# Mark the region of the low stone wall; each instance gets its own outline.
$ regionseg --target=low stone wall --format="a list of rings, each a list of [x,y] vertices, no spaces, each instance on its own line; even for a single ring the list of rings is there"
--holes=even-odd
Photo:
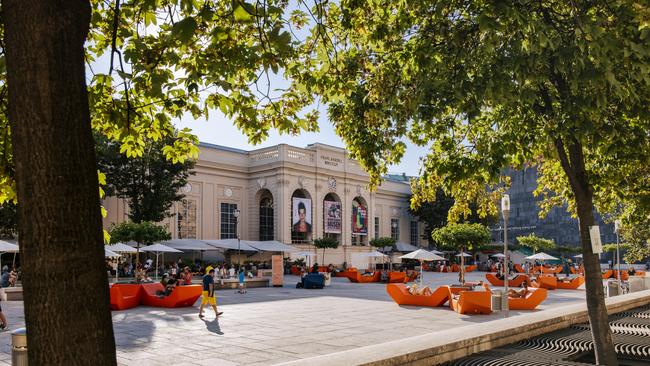
[[[311,366],[350,365],[378,366],[397,365],[433,365],[449,361],[532,337],[568,327],[574,324],[588,322],[586,304],[583,303],[550,309],[539,312],[533,317],[528,313],[478,324],[470,327],[472,336],[468,338],[470,328],[464,327],[448,331],[431,333],[384,343],[321,356],[287,363],[282,365],[307,365]],[[613,314],[629,310],[650,303],[650,289],[606,299],[608,313]]]

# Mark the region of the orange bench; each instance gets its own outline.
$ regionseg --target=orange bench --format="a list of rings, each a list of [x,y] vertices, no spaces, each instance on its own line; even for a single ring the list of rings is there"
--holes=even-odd
[[[355,268],[350,268],[344,271],[338,272],[335,275],[335,277],[339,277],[352,278],[350,277],[356,278],[357,269]]]
[[[408,277],[407,277],[405,272],[391,271],[389,272],[388,273],[388,282],[391,283],[404,283],[408,281]]]
[[[160,283],[149,283],[145,284],[142,284],[142,303],[147,306],[162,307],[171,308],[192,306],[201,295],[202,289],[202,285],[192,285],[178,286],[173,290],[169,296],[160,297],[156,295],[157,291],[163,291],[164,289]]]
[[[449,300],[449,290],[444,287],[440,287],[433,291],[432,295],[416,295],[410,294],[404,284],[387,284],[386,290],[390,297],[399,305],[425,306],[430,307],[437,307],[442,306]]]
[[[510,287],[517,287],[521,286],[525,282],[529,282],[528,276],[524,275],[517,275],[511,279],[509,277],[508,283]],[[502,287],[505,285],[504,280],[499,279],[495,274],[491,273],[486,273],[485,277],[493,286],[497,286]]]
[[[636,270],[634,274],[631,276],[639,276],[644,277],[646,274],[646,272],[642,270]]]
[[[444,286],[447,287],[450,306],[453,310],[460,314],[489,314],[492,312],[491,307],[491,293],[487,291],[461,291],[456,295],[452,289],[448,286]]]
[[[558,289],[576,289],[582,285],[583,283],[584,285],[585,280],[583,276],[578,276],[568,281],[560,281],[562,280],[557,281],[557,285],[556,285]]]
[[[515,264],[514,267],[515,270],[519,273],[525,273],[525,271],[523,267],[519,264]]]
[[[477,266],[475,265],[469,265],[465,267],[465,271],[467,272],[471,272],[476,270],[477,268]]]
[[[557,279],[555,276],[541,275],[540,274],[535,281],[531,281],[531,286],[533,287],[540,288],[544,288],[553,290],[557,288]]]
[[[380,282],[381,278],[381,273],[377,271],[372,273],[374,274],[369,276],[367,275],[363,275],[359,272],[357,271],[355,276],[348,276],[348,278],[351,282],[358,283],[365,283]]]
[[[608,270],[602,273],[602,277],[603,279],[607,279],[613,276],[613,270]]]
[[[530,288],[528,292],[524,298],[518,298],[508,297],[508,306],[510,310],[533,310],[547,298],[548,290],[544,288]]]
[[[552,274],[561,273],[563,269],[561,266],[553,267],[547,267],[541,266],[543,267],[540,267],[542,273],[547,274]]]
[[[133,308],[137,306],[141,303],[141,284],[113,284],[110,289],[110,305],[112,310],[123,310]]]

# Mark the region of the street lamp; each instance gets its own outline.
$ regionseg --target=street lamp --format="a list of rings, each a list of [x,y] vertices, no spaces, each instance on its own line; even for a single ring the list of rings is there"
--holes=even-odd
[[[502,198],[501,202],[501,206],[504,223],[504,266],[503,264],[504,272],[504,287],[505,295],[504,293],[505,300],[503,303],[503,308],[505,312],[505,316],[507,317],[509,308],[508,299],[508,278],[509,274],[508,272],[507,233],[507,227],[510,210],[510,199],[508,194],[505,194]]]
[[[238,271],[242,270],[241,269],[240,264],[240,236],[238,230],[238,218],[240,215],[240,210],[236,208],[235,208],[233,212],[233,216],[235,217],[235,229],[237,237],[238,243]]]
[[[622,283],[620,268],[620,261],[619,240],[619,235],[621,227],[621,221],[619,220],[615,220],[614,225],[615,223],[616,243],[616,259],[617,267],[616,265],[617,271],[617,279],[619,291],[619,296],[622,292]]]

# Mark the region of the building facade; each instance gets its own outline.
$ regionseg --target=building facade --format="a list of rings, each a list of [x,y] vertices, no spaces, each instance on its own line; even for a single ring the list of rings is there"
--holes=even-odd
[[[423,225],[408,213],[410,190],[409,182],[387,179],[373,192],[368,190],[368,176],[356,161],[349,159],[344,149],[321,144],[314,144],[301,148],[284,144],[251,151],[247,151],[202,143],[197,163],[188,183],[182,190],[186,198],[174,204],[172,216],[163,221],[173,238],[226,239],[240,237],[245,240],[275,240],[307,250],[314,248],[311,244],[314,239],[329,236],[338,240],[341,246],[336,250],[326,250],[325,263],[351,263],[352,254],[368,252],[368,239],[376,237],[394,237],[397,241],[419,246],[427,246],[426,240],[422,239]],[[109,198],[103,203],[109,214],[104,225],[127,220],[127,204],[123,200]]]

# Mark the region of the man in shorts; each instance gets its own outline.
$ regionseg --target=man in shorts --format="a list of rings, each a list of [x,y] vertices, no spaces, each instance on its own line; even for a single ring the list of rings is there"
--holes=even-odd
[[[214,310],[217,317],[224,313],[217,311],[215,290],[214,277],[214,269],[210,269],[203,277],[203,285],[202,298],[200,307],[199,312],[199,317],[202,318],[204,317],[203,313],[203,309],[206,304],[211,305]]]

